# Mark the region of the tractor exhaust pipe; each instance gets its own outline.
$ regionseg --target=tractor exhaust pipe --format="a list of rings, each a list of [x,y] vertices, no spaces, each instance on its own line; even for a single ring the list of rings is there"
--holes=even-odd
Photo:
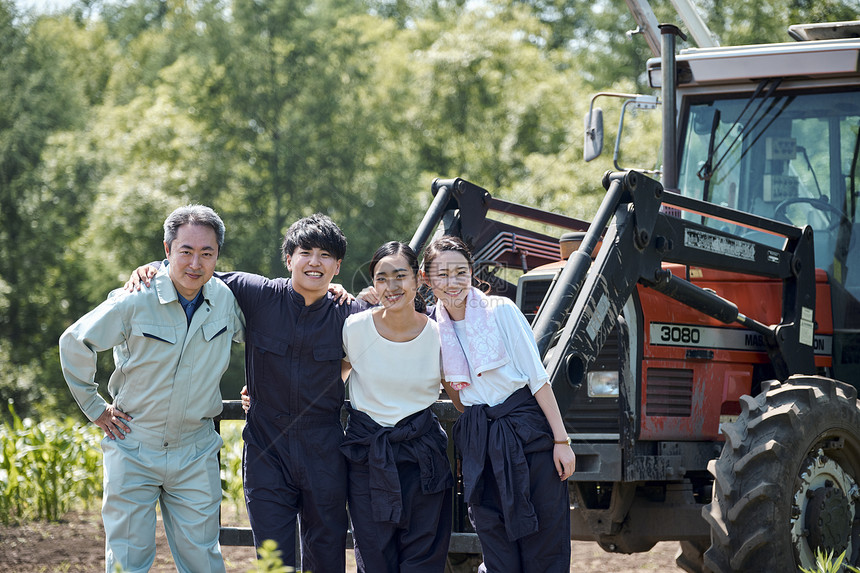
[[[661,64],[662,84],[661,88],[662,110],[662,136],[663,158],[662,183],[665,190],[678,193],[678,168],[676,106],[677,66],[675,54],[676,44],[676,36],[680,36],[684,40],[688,39],[677,26],[669,24],[662,24],[658,26],[661,31]]]

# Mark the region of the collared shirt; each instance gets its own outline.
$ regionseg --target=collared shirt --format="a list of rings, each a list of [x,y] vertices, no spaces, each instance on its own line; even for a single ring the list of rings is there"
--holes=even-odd
[[[189,325],[166,267],[154,277],[154,288],[128,293],[121,290],[114,291],[108,299],[68,328],[60,339],[60,358],[64,376],[75,399],[89,420],[96,420],[108,405],[98,393],[95,378],[97,353],[113,348],[116,368],[109,380],[108,389],[115,406],[134,418],[129,425],[138,440],[158,443],[164,446],[174,444],[208,424],[223,409],[219,385],[221,377],[229,364],[231,342],[244,340],[244,321],[235,297],[221,281],[213,278],[202,287],[203,302]]]
[[[187,299],[177,292],[178,299],[186,315],[189,326],[193,315],[202,303],[202,288],[192,300]]]
[[[341,373],[341,360],[344,356],[341,335],[342,328],[347,316],[367,308],[367,304],[360,301],[339,305],[330,294],[306,307],[304,297],[293,289],[292,280],[282,278],[272,279],[244,272],[215,273],[233,292],[244,314],[246,322],[245,366],[248,391],[253,402],[264,403],[268,411],[275,411],[295,419],[339,419],[345,393]]]

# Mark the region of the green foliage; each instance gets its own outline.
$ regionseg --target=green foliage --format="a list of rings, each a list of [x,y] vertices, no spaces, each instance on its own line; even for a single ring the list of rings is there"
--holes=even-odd
[[[0,520],[3,524],[33,520],[57,521],[67,512],[74,509],[92,510],[100,505],[102,493],[102,454],[100,442],[103,437],[103,431],[92,423],[82,424],[73,420],[46,419],[37,423],[28,418],[23,419],[18,416],[13,406],[9,404],[10,423],[0,422]],[[241,465],[242,455],[241,422],[224,422],[220,425],[224,446],[221,451],[221,468],[222,496],[226,507],[233,507],[238,517],[244,506]]]
[[[758,2],[703,0],[697,3],[701,6],[700,13],[707,16],[707,22],[712,31],[719,37],[722,45],[740,45],[791,41],[787,33],[788,26],[792,24],[854,20],[860,18],[860,9],[855,1],[827,0],[785,0],[765,2]]]
[[[31,25],[14,17],[8,2],[0,2],[0,34],[4,39],[0,46],[0,98],[4,103],[0,108],[0,278],[0,395],[15,399],[25,412],[30,412],[30,403],[40,403],[46,408],[71,405],[66,395],[45,390],[45,381],[60,379],[55,350],[56,340],[65,324],[71,301],[77,300],[77,291],[65,283],[77,277],[78,272],[63,273],[66,255],[62,246],[74,240],[83,214],[88,208],[88,194],[76,186],[86,177],[75,169],[65,170],[52,180],[39,175],[47,164],[59,166],[60,162],[47,161],[44,154],[52,138],[83,125],[87,110],[99,88],[103,66],[82,64],[70,55],[89,48],[80,31],[44,17]],[[80,73],[83,66],[93,75],[84,80]]]
[[[808,569],[801,567],[799,569],[800,573],[840,573],[844,571],[851,573],[860,573],[860,569],[847,564],[843,565],[843,562],[846,556],[846,552],[844,552],[834,559],[834,552],[832,549],[825,552],[818,547],[815,552],[817,569]]]
[[[602,90],[623,78],[635,81],[637,85],[636,92],[646,88],[643,73],[646,60],[653,56],[642,36],[629,36],[628,32],[637,28],[636,22],[627,7],[625,0],[604,0],[595,2],[591,0],[506,0],[506,4],[521,4],[529,7],[535,17],[548,27],[547,45],[556,49],[569,51],[578,63],[578,71],[593,90]],[[651,2],[656,12],[661,12],[659,2]],[[661,13],[660,22],[671,21],[664,18]]]
[[[289,573],[295,570],[291,567],[284,566],[281,557],[281,551],[277,549],[277,543],[272,540],[265,540],[262,545],[258,550],[258,558],[253,568],[249,569],[249,573]]]
[[[235,515],[237,519],[244,514],[244,494],[242,476],[242,463],[243,443],[241,434],[243,422],[239,421],[220,421],[220,434],[224,443],[220,453],[221,459],[222,511],[228,507],[232,507],[235,511]]]
[[[0,499],[0,519],[5,525],[10,522],[37,519],[56,521],[79,503],[88,511],[100,497],[102,489],[102,458],[99,446],[101,431],[98,427],[90,424],[83,426],[73,421],[45,420],[36,425],[31,419],[20,419],[10,403],[11,424],[3,423],[0,427],[0,485],[3,489]]]
[[[430,201],[429,185],[435,177],[465,177],[499,197],[589,220],[603,195],[601,176],[612,167],[611,152],[587,165],[582,160],[582,119],[596,90],[651,92],[641,72],[650,53],[642,37],[624,34],[635,27],[624,0],[499,0],[473,4],[458,0],[175,0],[81,0],[65,13],[21,15],[11,0],[0,2],[0,285],[0,395],[12,399],[23,416],[58,410],[82,420],[62,380],[55,342],[68,325],[97,304],[138,265],[163,257],[161,223],[170,210],[189,201],[212,205],[224,218],[228,233],[218,269],[236,268],[271,276],[284,275],[279,248],[284,229],[297,218],[323,211],[339,222],[351,243],[337,280],[356,292],[366,285],[366,263],[379,243],[393,239],[408,240]],[[843,20],[856,17],[856,1],[769,0],[765,2],[697,0],[697,5],[723,44],[784,40],[787,24],[812,19]],[[631,116],[620,160],[623,166],[655,167],[659,156],[659,116]],[[235,354],[224,391],[231,396],[242,379],[242,364]],[[658,20],[681,24],[668,0],[652,1]],[[608,143],[618,109],[605,104]],[[112,366],[102,357],[97,381],[104,384]]]

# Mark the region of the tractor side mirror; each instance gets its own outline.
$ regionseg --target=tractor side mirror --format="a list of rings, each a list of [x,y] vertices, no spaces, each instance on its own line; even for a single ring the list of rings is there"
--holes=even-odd
[[[584,146],[584,160],[588,162],[599,157],[602,151],[604,135],[603,130],[603,113],[601,108],[591,108],[586,114],[584,120],[585,127]]]

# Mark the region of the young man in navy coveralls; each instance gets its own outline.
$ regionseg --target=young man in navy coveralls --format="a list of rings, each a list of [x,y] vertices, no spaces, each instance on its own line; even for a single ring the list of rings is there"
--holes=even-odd
[[[246,502],[256,547],[268,538],[276,540],[286,566],[297,566],[294,541],[297,513],[301,522],[302,569],[322,573],[344,571],[347,527],[346,500],[348,483],[346,461],[339,449],[344,436],[340,415],[344,399],[344,384],[341,378],[342,328],[347,316],[366,307],[365,303],[337,304],[328,290],[332,278],[338,273],[346,250],[346,238],[333,221],[324,215],[314,215],[295,222],[286,233],[281,253],[292,279],[270,279],[237,271],[219,275],[234,293],[246,318],[246,380],[251,403],[243,433],[245,444],[243,473]]]
[[[326,215],[317,214],[296,221],[286,232],[281,252],[291,278],[270,279],[245,272],[215,273],[234,293],[246,320],[245,367],[250,406],[243,432],[244,444],[243,478],[246,502],[255,544],[259,548],[267,538],[277,542],[284,565],[318,573],[339,573],[345,570],[346,534],[348,523],[346,508],[348,481],[346,461],[339,448],[344,438],[340,415],[345,393],[341,373],[341,360],[344,356],[341,333],[346,317],[369,306],[361,301],[340,305],[328,290],[332,279],[338,272],[348,244],[340,228]],[[295,556],[296,517],[300,519],[302,558]]]

